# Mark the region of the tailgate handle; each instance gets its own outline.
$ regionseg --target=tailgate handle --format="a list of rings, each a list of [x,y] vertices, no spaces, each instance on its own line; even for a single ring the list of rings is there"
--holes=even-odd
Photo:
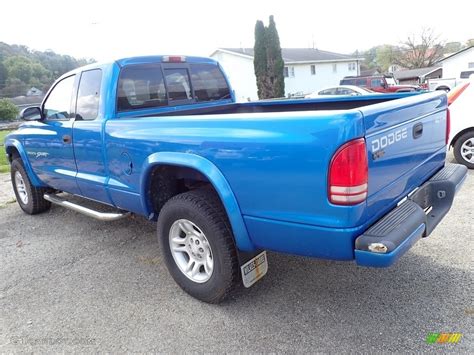
[[[413,128],[413,138],[416,139],[422,136],[423,132],[423,124],[421,123],[417,123]]]

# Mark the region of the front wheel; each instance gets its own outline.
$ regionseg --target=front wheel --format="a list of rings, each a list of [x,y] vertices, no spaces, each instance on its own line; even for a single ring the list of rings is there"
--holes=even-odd
[[[32,184],[24,167],[21,159],[14,159],[11,165],[11,179],[16,198],[18,203],[24,212],[31,215],[40,213],[46,211],[51,207],[51,203],[43,198],[44,193],[48,192],[46,188],[36,187]]]
[[[465,133],[457,139],[453,147],[454,151],[454,155],[457,162],[466,166],[470,169],[474,169],[474,131],[470,131]]]
[[[199,189],[177,195],[170,199],[164,206],[160,212],[158,220],[158,238],[166,265],[171,275],[179,286],[190,295],[202,301],[210,303],[218,303],[228,296],[239,282],[239,271],[237,253],[229,221],[218,197],[212,189]]]

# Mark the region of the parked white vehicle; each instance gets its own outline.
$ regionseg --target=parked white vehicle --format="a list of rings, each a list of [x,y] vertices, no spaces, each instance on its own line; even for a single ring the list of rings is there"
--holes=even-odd
[[[469,77],[474,74],[474,70],[468,70],[460,72],[459,78],[453,78],[431,79],[428,80],[428,88],[430,91],[441,90],[448,92],[453,89],[453,88],[462,84],[469,81]]]
[[[448,93],[448,98],[450,117],[450,124],[449,147],[453,147],[453,152],[457,162],[466,166],[470,169],[474,169],[474,76],[467,82],[458,86]]]
[[[342,85],[340,86],[329,87],[312,93],[305,96],[305,98],[315,98],[323,96],[351,96],[366,95],[379,94],[368,89],[352,85]]]

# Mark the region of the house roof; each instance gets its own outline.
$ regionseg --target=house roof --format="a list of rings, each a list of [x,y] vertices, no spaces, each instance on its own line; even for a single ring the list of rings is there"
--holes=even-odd
[[[378,68],[371,68],[373,69],[361,70],[360,75],[361,76],[367,76],[380,75],[381,73]]]
[[[434,67],[418,68],[419,69],[402,70],[393,72],[393,75],[395,79],[400,80],[411,78],[417,78],[425,76],[437,70],[438,70],[443,68],[440,66],[432,66]]]
[[[309,48],[282,48],[282,55],[283,59],[286,63],[301,62],[309,62],[332,61],[359,60],[363,59],[350,55],[341,54],[332,52]],[[253,58],[254,54],[254,48],[220,48],[216,51],[222,50],[220,51],[230,52],[241,55]]]
[[[438,61],[439,62],[437,63],[442,62],[459,54],[463,52],[474,48],[474,46],[469,46],[471,47],[467,47],[456,52],[447,56],[442,59]]]

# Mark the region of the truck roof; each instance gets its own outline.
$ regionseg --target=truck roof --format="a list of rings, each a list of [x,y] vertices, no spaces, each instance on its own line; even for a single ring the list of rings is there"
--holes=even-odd
[[[183,58],[184,61],[190,63],[206,63],[213,64],[217,63],[215,59],[204,57],[189,56],[175,55],[156,55],[152,56],[142,56],[123,58],[114,61],[121,66],[132,64],[141,64],[161,62],[166,62],[166,58]]]
[[[116,59],[111,61],[92,63],[82,67],[74,69],[73,71],[84,68],[91,68],[98,67],[106,65],[110,65],[116,62],[119,66],[123,66],[133,64],[142,64],[162,62],[166,62],[166,58],[182,58],[183,62],[190,63],[202,63],[215,64],[218,62],[212,58],[204,57],[189,56],[175,55],[155,55],[151,56],[141,56],[127,57]]]
[[[188,56],[174,55],[154,55],[152,56],[141,56],[127,57],[109,61],[92,63],[72,70],[62,75],[58,80],[75,73],[87,70],[104,67],[105,66],[112,65],[115,63],[122,67],[127,65],[140,64],[157,63],[166,62],[171,58],[181,58],[182,62],[191,63],[198,63],[213,64],[217,65],[217,61],[211,58],[205,57]],[[176,63],[175,61],[168,61],[171,62]]]

